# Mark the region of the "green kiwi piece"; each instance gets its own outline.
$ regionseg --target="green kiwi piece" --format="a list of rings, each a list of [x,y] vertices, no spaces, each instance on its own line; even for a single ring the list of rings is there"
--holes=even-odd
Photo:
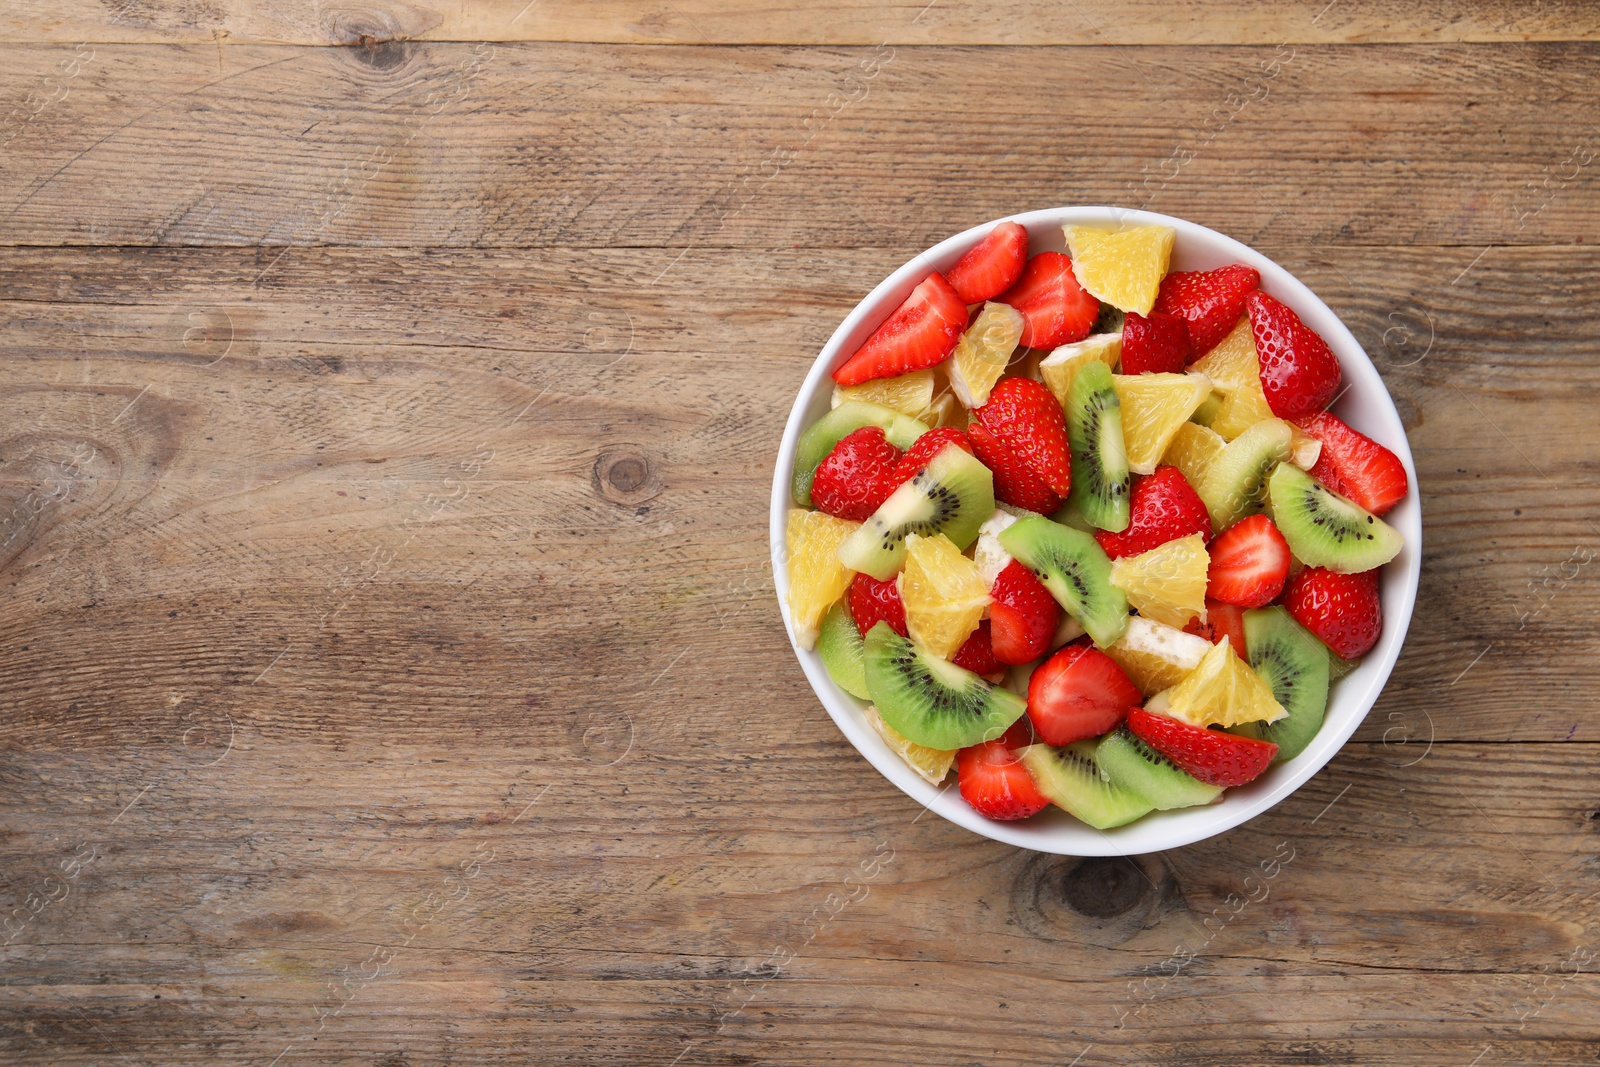
[[[864,639],[845,605],[841,602],[831,607],[820,625],[816,649],[830,677],[845,691],[861,699],[869,699],[864,670]]]
[[[1049,516],[1054,522],[1092,534],[1097,528],[1091,523],[1079,512],[1074,504],[1069,501]]]
[[[1026,700],[1006,690],[991,685],[981,677],[936,656],[897,633],[882,620],[870,629],[864,640],[865,686],[882,719],[911,742],[942,750],[957,750],[999,736],[1026,712]]]
[[[1153,810],[1153,805],[1141,796],[1111,780],[1097,761],[1097,741],[1078,741],[1062,749],[1039,743],[1020,750],[1019,757],[1041,792],[1054,804],[1091,826],[1103,830],[1126,824]]]
[[[958,444],[945,445],[923,471],[896,489],[877,511],[839,546],[839,557],[847,567],[886,581],[901,569],[904,561],[906,536],[911,533],[927,536],[941,532],[963,552],[977,539],[979,528],[995,511],[992,472]]]
[[[1064,406],[1070,447],[1071,485],[1069,499],[1078,512],[1094,526],[1114,533],[1126,530],[1130,520],[1130,482],[1119,399],[1115,390],[1111,370],[1100,361],[1091,361],[1076,371]]]
[[[1090,331],[1090,335],[1105,333],[1121,333],[1124,326],[1126,315],[1123,311],[1108,303],[1102,302],[1096,319]]]
[[[1281,605],[1244,611],[1243,623],[1250,664],[1267,684],[1288,715],[1274,722],[1242,724],[1232,732],[1278,744],[1277,762],[1298,756],[1316,735],[1323,722],[1329,686],[1329,658],[1322,642],[1290,616]]]
[[[1273,519],[1294,556],[1309,566],[1320,567],[1342,573],[1356,573],[1371,570],[1392,560],[1404,545],[1398,531],[1357,504],[1332,492],[1301,469],[1284,462],[1271,476],[1268,486]]]
[[[1214,390],[1199,406],[1191,416],[1189,420],[1203,426],[1210,427],[1220,412],[1222,404],[1222,395]]]
[[[1265,502],[1265,487],[1274,465],[1285,465],[1291,454],[1292,430],[1288,423],[1280,419],[1266,419],[1250,427],[1222,448],[1195,489],[1207,507],[1215,530],[1220,532],[1248,515],[1261,511]]]
[[[1001,532],[998,538],[1006,552],[1034,572],[1066,612],[1075,619],[1101,648],[1108,647],[1121,637],[1127,626],[1128,606],[1124,593],[1110,582],[1111,561],[1092,535],[1037,515],[1020,519]]]
[[[1160,811],[1212,803],[1223,791],[1221,787],[1203,783],[1176,766],[1133,734],[1123,725],[1101,739],[1095,755],[1096,761],[1113,783],[1135,794]]]
[[[887,439],[898,448],[905,449],[930,428],[923,423],[894,409],[863,401],[846,401],[810,425],[798,439],[791,489],[794,500],[801,506],[811,506],[811,487],[817,467],[844,436],[865,426],[877,426],[885,431]]]
[[[1353,671],[1359,664],[1359,660],[1347,660],[1341,657],[1330,648],[1327,649],[1329,664],[1329,674],[1330,684],[1338,680]]]

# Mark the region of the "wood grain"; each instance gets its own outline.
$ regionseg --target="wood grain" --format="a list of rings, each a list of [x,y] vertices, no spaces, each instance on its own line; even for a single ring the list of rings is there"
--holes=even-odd
[[[1435,43],[1593,40],[1600,36],[1600,21],[1592,5],[1572,0],[1531,5],[1500,0],[1464,5],[1433,1],[1399,7],[1370,0],[1295,0],[1285,3],[1245,0],[1226,5],[1129,0],[1084,0],[1058,5],[1006,0],[977,6],[943,0],[885,3],[862,0],[809,0],[781,6],[696,0],[596,0],[578,5],[542,0],[487,0],[469,5],[423,0],[377,4],[330,3],[314,5],[237,0],[203,4],[22,0],[0,15],[0,42],[228,42],[355,45],[396,39],[698,44],[1161,45],[1423,42]]]
[[[1594,786],[1600,552],[1595,304],[1599,301],[1593,8],[1585,5],[1126,4],[735,7],[708,4],[448,5],[13,4],[1,24],[0,62],[0,794],[0,1059],[9,1064],[996,1064],[1581,1064],[1600,1055],[1600,797]],[[1081,861],[1003,848],[920,811],[849,748],[795,667],[772,596],[764,521],[777,440],[795,390],[835,324],[877,281],[929,243],[986,218],[1048,203],[1144,202],[1243,238],[1297,273],[1351,325],[1394,395],[1417,459],[1426,533],[1418,610],[1394,678],[1350,745],[1284,804],[1220,838],[1155,856]]]

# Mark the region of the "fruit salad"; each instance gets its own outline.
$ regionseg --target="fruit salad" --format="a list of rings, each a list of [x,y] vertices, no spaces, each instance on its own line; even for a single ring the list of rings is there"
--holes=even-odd
[[[1330,686],[1377,642],[1382,626],[1378,571],[1401,551],[1401,535],[1381,517],[1409,492],[1399,457],[1326,410],[1340,393],[1341,365],[1323,339],[1261,285],[1259,271],[1244,264],[1169,273],[1176,233],[1169,226],[1065,227],[1066,252],[1031,251],[1024,227],[1004,221],[944,273],[932,272],[834,373],[833,407],[798,439],[788,523],[788,617],[800,645],[816,649],[836,685],[864,702],[866,722],[922,777],[938,785],[954,772],[965,801],[991,820],[1028,819],[1052,804],[1097,829],[1114,828],[1153,812],[1209,803],[1304,751],[1321,728]]]

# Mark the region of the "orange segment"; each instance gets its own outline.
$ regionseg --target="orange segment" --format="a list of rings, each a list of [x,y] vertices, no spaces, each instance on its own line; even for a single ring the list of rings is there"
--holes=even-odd
[[[914,417],[927,408],[934,395],[934,372],[930,369],[923,369],[895,377],[875,380],[852,386],[834,386],[831,406],[836,407],[847,401],[864,401],[884,406]]]
[[[1147,315],[1153,307],[1161,280],[1168,270],[1176,230],[1170,227],[1156,225],[1110,230],[1068,225],[1064,229],[1076,277],[1085,290],[1097,298],[1123,311]]]
[[[1128,601],[1141,615],[1180,629],[1194,618],[1205,619],[1205,596],[1209,563],[1203,536],[1198,533],[1174,540],[1141,554],[1112,561],[1110,582],[1123,591]]]
[[[1225,638],[1209,651],[1198,666],[1169,694],[1170,706],[1165,709],[1166,713],[1195,725],[1228,727],[1256,721],[1276,721],[1287,714],[1263,679],[1231,650],[1229,638]]]
[[[1259,362],[1248,318],[1243,316],[1232,331],[1210,352],[1190,367],[1190,371],[1206,375],[1223,398],[1209,422],[1210,427],[1227,440],[1232,440],[1255,423],[1274,416],[1266,400],[1260,379]]]
[[[839,561],[838,547],[861,524],[819,512],[793,507],[788,513],[786,531],[789,583],[788,604],[796,638],[801,647],[808,650],[814,647],[822,619],[828,610],[844,593],[855,573]]]
[[[964,333],[946,362],[951,388],[966,407],[975,408],[987,402],[991,390],[1005,371],[1023,331],[1024,319],[1021,313],[1007,305],[991,301],[986,303],[976,318]]]
[[[944,534],[927,537],[907,535],[905,567],[899,578],[899,588],[906,611],[908,634],[912,640],[943,659],[950,660],[976,629],[989,602],[988,588],[974,562],[963,555]]]
[[[869,705],[865,713],[867,721],[884,742],[923,778],[935,786],[941,784],[952,768],[956,755],[956,751],[935,749],[914,743],[896,731],[884,721],[874,705]]]

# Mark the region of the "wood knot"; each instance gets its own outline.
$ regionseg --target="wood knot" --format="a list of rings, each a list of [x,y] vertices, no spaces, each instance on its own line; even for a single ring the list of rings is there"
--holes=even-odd
[[[412,56],[413,46],[408,39],[413,34],[408,34],[390,12],[365,8],[326,11],[324,20],[327,36],[332,43],[347,48],[352,58],[364,66],[381,73],[388,73],[404,66]]]
[[[650,460],[641,452],[625,447],[603,451],[597,458],[593,468],[592,483],[597,493],[611,503],[624,507],[637,507],[657,495],[662,489]]]
[[[1013,916],[1019,926],[1035,936],[1050,940],[1071,940],[1106,946],[1120,945],[1159,920],[1160,915],[1181,898],[1171,872],[1158,859],[1147,857],[1110,857],[1078,858],[1041,855],[1030,860],[1024,867],[1013,890]]]

